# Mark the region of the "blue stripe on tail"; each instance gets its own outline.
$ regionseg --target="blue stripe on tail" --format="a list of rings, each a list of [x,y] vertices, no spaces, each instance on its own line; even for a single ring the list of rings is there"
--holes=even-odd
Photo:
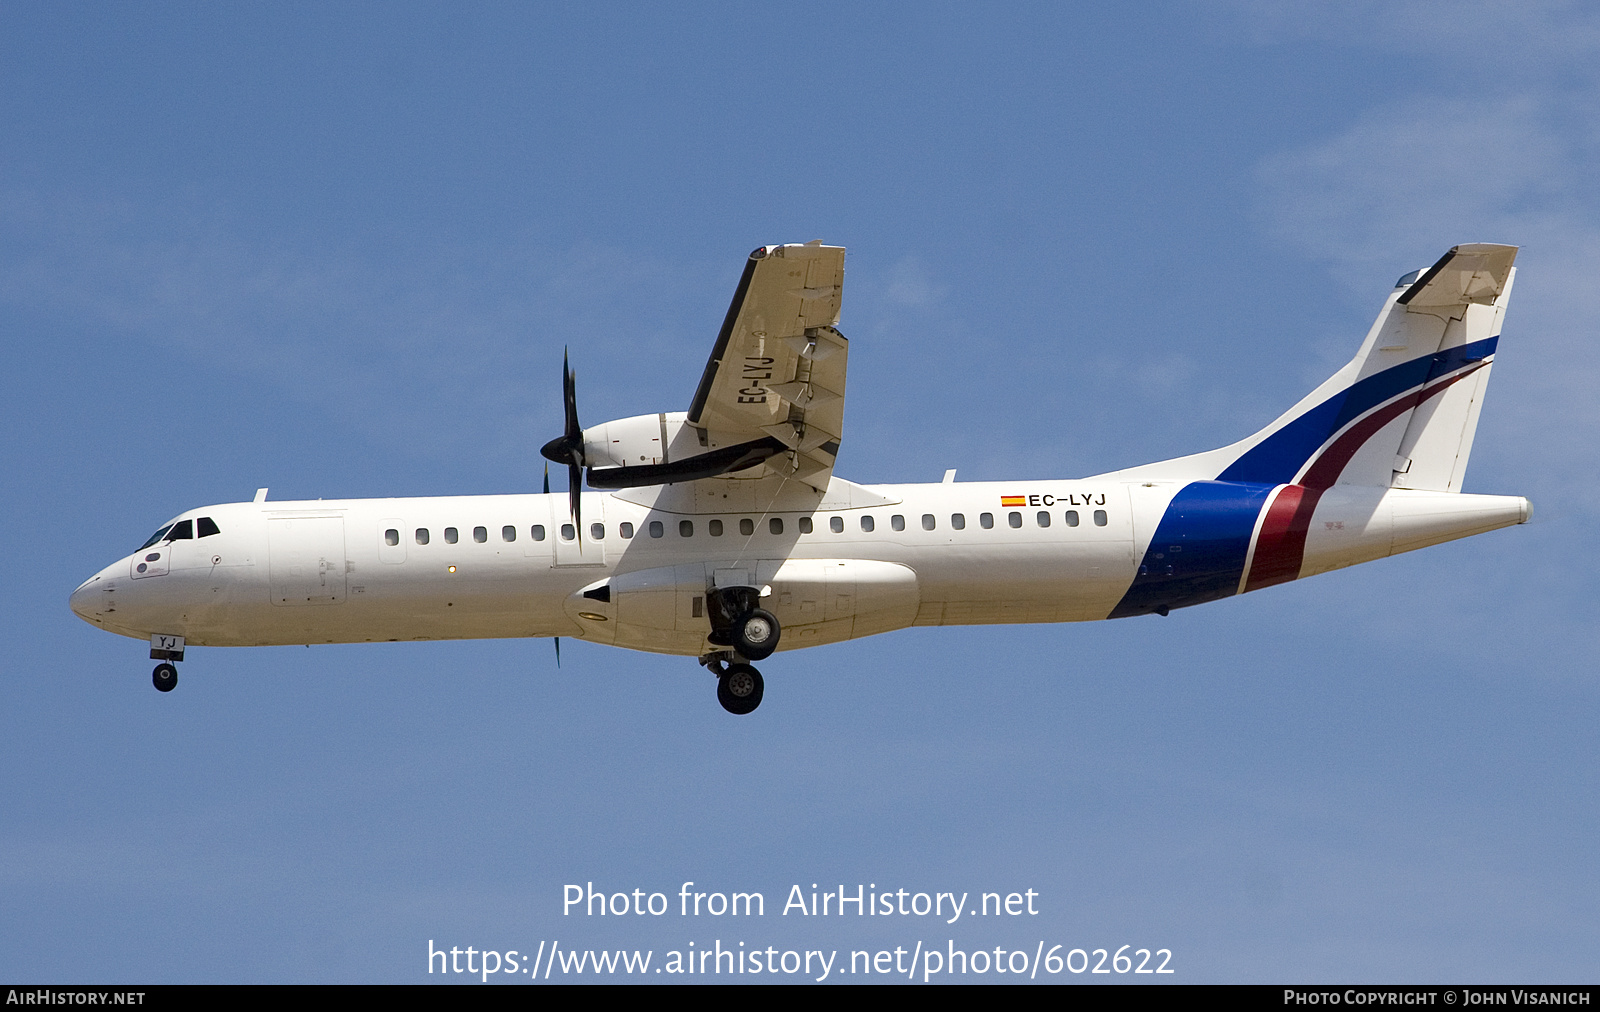
[[[1201,481],[1188,484],[1173,498],[1161,520],[1131,587],[1108,617],[1114,618],[1157,612],[1204,603],[1237,594],[1257,518],[1276,484]]]
[[[1299,416],[1242,455],[1218,476],[1219,481],[1279,484],[1291,482],[1315,452],[1347,424],[1381,404],[1436,377],[1467,364],[1492,356],[1498,340],[1497,336],[1408,361],[1362,379]]]

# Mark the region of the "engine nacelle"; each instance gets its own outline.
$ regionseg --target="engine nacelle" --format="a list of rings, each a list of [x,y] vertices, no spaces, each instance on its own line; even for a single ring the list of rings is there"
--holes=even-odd
[[[672,412],[641,415],[609,421],[583,430],[584,456],[588,467],[609,468],[622,468],[663,464],[689,457],[702,452],[697,430],[687,424],[687,412]]]
[[[688,424],[685,411],[626,417],[583,430],[584,459],[589,469],[588,480],[593,488],[623,488],[694,480],[747,471],[761,465],[763,461],[788,449],[782,441],[769,435],[739,443]]]

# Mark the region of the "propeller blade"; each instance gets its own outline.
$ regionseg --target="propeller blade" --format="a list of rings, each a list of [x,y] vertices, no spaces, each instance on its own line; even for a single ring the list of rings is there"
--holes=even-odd
[[[570,366],[569,352],[563,349],[563,392],[564,434],[546,443],[540,451],[547,460],[567,464],[569,469],[568,495],[575,536],[581,548],[582,537],[581,498],[585,463],[583,430],[578,418],[576,403],[576,377]],[[549,492],[548,465],[545,466],[544,491]]]
[[[581,521],[581,501],[583,474],[580,464],[575,461],[569,465],[569,506],[581,551],[581,545],[583,528]]]
[[[560,463],[576,464],[581,467],[585,465],[583,431],[577,415],[575,386],[575,374],[570,368],[568,356],[564,350],[563,367],[563,395],[564,429],[563,435],[547,442],[541,449],[541,453],[546,459]]]
[[[560,637],[554,637],[554,642],[556,659],[558,668],[561,666],[560,653]]]
[[[565,417],[565,436],[581,460],[582,446],[582,428],[578,421],[575,388],[575,373],[569,368],[567,352],[564,348],[563,369],[563,386]]]

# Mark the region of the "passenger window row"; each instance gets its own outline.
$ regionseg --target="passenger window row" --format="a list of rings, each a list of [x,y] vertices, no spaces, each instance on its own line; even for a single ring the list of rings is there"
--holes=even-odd
[[[650,538],[658,539],[665,536],[665,523],[654,519],[646,525]],[[695,535],[695,521],[684,519],[677,523],[679,537],[689,538]],[[725,532],[722,519],[711,519],[705,524],[707,534],[718,538]],[[783,535],[785,528],[783,517],[769,517],[766,528],[773,535]],[[186,520],[174,526],[168,540],[192,537]],[[741,518],[737,525],[741,536],[752,536],[756,529],[752,518]],[[589,525],[589,537],[596,541],[605,540],[606,530],[603,522]],[[926,531],[935,531],[939,524],[934,514],[922,514],[919,525]],[[875,531],[875,518],[869,514],[859,516],[859,529],[869,533]],[[199,518],[201,538],[219,532],[209,518]],[[506,524],[500,531],[502,543],[517,541],[518,529]],[[1078,527],[1081,522],[1078,510],[1067,510],[1062,517],[1067,527]],[[417,528],[413,534],[417,545],[429,545],[431,536],[429,528]],[[573,524],[561,524],[559,530],[561,541],[572,541],[577,538]],[[805,516],[798,519],[797,527],[800,534],[813,534],[813,518]],[[827,526],[832,533],[843,533],[845,524],[843,516],[831,516]],[[632,539],[635,533],[634,523],[618,523],[618,535],[625,540]],[[953,530],[965,530],[966,519],[963,513],[953,513],[948,520]],[[472,541],[481,544],[488,542],[488,528],[479,526],[472,529]],[[1036,527],[1045,528],[1052,526],[1052,514],[1040,510],[1035,517]],[[533,541],[542,542],[547,538],[545,525],[532,525],[529,532]],[[459,530],[453,526],[442,530],[445,544],[459,543]],[[385,543],[392,547],[400,543],[400,530],[391,528],[384,532]],[[899,513],[890,516],[890,528],[898,532],[906,529],[905,517]],[[1091,517],[1096,526],[1108,526],[1108,511],[1095,509]],[[979,515],[979,526],[986,530],[995,527],[994,514],[986,512]],[[1023,515],[1014,511],[1007,514],[1008,527],[1023,527]],[[143,547],[149,547],[169,532],[164,528]]]
[[[518,531],[514,525],[504,525],[499,532],[502,542],[510,543],[517,541]],[[489,531],[484,525],[472,528],[472,540],[476,543],[483,544],[489,541]],[[417,528],[414,532],[414,539],[417,545],[428,545],[432,539],[429,528]],[[448,544],[455,544],[460,541],[459,530],[454,527],[448,527],[443,530],[443,541]],[[384,533],[385,544],[392,547],[400,544],[400,533],[398,529],[389,528]],[[545,537],[545,528],[541,525],[534,525],[529,531],[534,541],[542,541]]]
[[[933,514],[923,514],[920,518],[920,527],[927,532],[938,529],[938,518]],[[949,516],[949,526],[955,530],[965,530],[967,517],[962,513],[954,513]],[[1063,520],[1067,527],[1077,527],[1082,523],[1077,509],[1064,512]],[[1039,511],[1035,517],[1036,526],[1048,529],[1052,524],[1052,515],[1047,511]],[[1097,526],[1106,527],[1110,521],[1106,510],[1094,510],[1091,521]],[[1007,514],[1008,527],[1020,529],[1023,525],[1023,516],[1021,512],[1012,511]],[[903,531],[907,528],[904,515],[895,514],[890,516],[890,528],[895,531]],[[984,512],[978,518],[980,527],[986,530],[994,528],[996,519],[992,513]],[[861,531],[870,532],[875,529],[875,521],[872,515],[864,514],[859,519]],[[829,529],[834,533],[842,533],[845,525],[843,517],[836,516],[829,518]],[[809,528],[802,519],[802,524]]]

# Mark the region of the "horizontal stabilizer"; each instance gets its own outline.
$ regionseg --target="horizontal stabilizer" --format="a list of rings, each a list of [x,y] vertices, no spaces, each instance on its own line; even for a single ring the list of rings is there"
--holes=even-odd
[[[1414,282],[1397,300],[1398,304],[1417,309],[1475,304],[1493,304],[1508,283],[1517,251],[1515,246],[1492,244],[1463,244],[1454,247]]]

